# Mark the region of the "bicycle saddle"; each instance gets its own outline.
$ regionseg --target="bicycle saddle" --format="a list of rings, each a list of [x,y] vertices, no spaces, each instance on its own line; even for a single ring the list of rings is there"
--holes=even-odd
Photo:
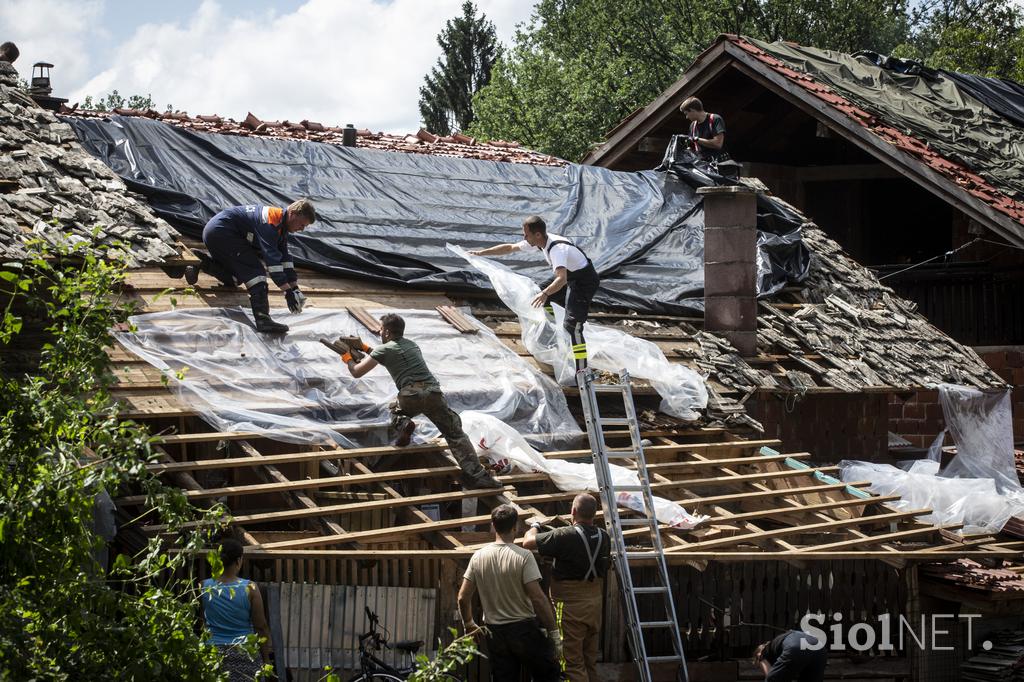
[[[393,644],[394,649],[406,652],[412,654],[419,650],[422,646],[424,642],[421,640],[406,640],[402,641],[399,641]]]

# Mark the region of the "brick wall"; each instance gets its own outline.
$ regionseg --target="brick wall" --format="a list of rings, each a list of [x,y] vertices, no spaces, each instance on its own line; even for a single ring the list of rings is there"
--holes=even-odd
[[[887,432],[889,427],[888,394],[808,394],[796,401],[792,395],[788,400],[769,394],[761,394],[746,404],[748,409],[765,427],[765,438],[780,439],[785,452],[810,452],[815,463],[834,463],[844,459],[875,461],[885,457],[887,450]]]
[[[920,391],[907,397],[891,396],[889,406],[889,429],[910,441],[915,447],[928,447],[939,431],[945,427],[937,391]],[[1015,442],[1024,442],[1024,346],[1008,346],[995,348],[979,348],[975,349],[983,360],[1005,381],[1013,386],[1011,395]],[[952,442],[947,436],[946,444],[951,446]]]

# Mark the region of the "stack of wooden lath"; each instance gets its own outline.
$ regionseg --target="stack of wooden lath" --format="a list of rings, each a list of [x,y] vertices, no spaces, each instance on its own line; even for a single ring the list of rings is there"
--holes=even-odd
[[[998,632],[989,638],[992,644],[991,648],[965,661],[962,667],[962,679],[966,682],[979,682],[998,681],[1019,682],[1024,681],[1024,630]]]

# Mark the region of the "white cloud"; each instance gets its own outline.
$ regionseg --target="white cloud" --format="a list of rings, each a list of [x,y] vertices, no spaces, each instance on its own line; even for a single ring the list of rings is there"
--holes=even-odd
[[[55,86],[60,82],[77,82],[86,77],[90,70],[89,56],[91,44],[106,39],[107,35],[100,22],[104,5],[101,0],[1,0],[0,5],[0,27],[3,27],[0,42],[10,40],[17,44],[21,53],[16,66],[23,77],[30,78],[32,64],[41,61],[55,64],[53,75]]]
[[[249,111],[264,119],[312,120],[331,125],[352,125],[391,132],[411,132],[418,128],[418,90],[423,77],[440,54],[435,40],[445,21],[461,13],[461,0],[393,0],[385,4],[360,0],[310,0],[292,13],[231,16],[214,0],[206,0],[191,17],[175,23],[141,25],[114,53],[113,61],[70,94],[72,101],[117,89],[122,95],[151,93],[158,107],[169,103],[194,115],[215,113],[240,119]],[[532,4],[523,0],[482,0],[476,4],[497,25],[500,39],[510,40],[515,24],[528,18]]]

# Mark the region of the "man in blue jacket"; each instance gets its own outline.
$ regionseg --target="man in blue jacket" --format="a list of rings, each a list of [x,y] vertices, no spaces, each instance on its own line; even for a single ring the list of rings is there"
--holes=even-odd
[[[316,220],[315,208],[308,199],[299,199],[284,209],[272,206],[256,205],[237,206],[226,209],[215,215],[206,225],[203,232],[203,240],[210,253],[196,252],[201,261],[199,269],[216,278],[227,288],[243,283],[248,293],[257,331],[268,333],[286,333],[289,327],[273,320],[269,313],[267,274],[285,295],[290,313],[300,313],[305,303],[305,298],[297,284],[297,275],[288,250],[288,234],[302,231]],[[186,281],[193,286],[198,278],[198,270],[191,266],[185,272]]]

